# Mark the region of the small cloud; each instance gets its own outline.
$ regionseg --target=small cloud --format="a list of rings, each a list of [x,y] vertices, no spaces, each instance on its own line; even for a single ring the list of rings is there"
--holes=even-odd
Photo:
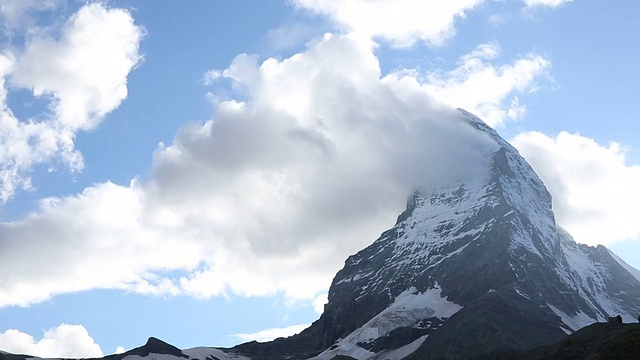
[[[502,50],[498,43],[483,43],[475,47],[473,51],[460,57],[459,63],[473,63],[475,60],[480,59],[489,60],[498,58]]]
[[[499,14],[494,14],[490,16],[488,20],[489,24],[493,26],[497,26],[505,22],[505,17]]]
[[[422,87],[430,96],[452,106],[463,108],[477,115],[490,125],[496,127],[501,126],[506,120],[519,120],[526,109],[524,105],[520,105],[516,96],[518,94],[526,94],[537,91],[538,87],[535,81],[538,77],[546,75],[547,69],[552,65],[549,61],[540,55],[534,54],[518,59],[512,64],[495,65],[488,60],[496,60],[500,54],[500,46],[495,43],[487,43],[479,45],[468,54],[461,56],[455,69],[448,71],[432,71],[426,74]],[[386,77],[390,81],[401,81],[407,77],[407,72],[396,72]]]
[[[315,312],[321,315],[324,311],[324,305],[328,303],[328,293],[324,293],[319,295],[313,300],[313,307]]]
[[[351,1],[335,0],[322,1],[308,0],[291,0],[292,4],[299,8],[309,10],[317,14],[325,16],[343,30],[360,34],[372,38],[380,38],[386,40],[394,46],[402,48],[411,46],[417,42],[423,42],[435,45],[441,44],[455,34],[455,21],[465,17],[466,13],[485,1],[478,0],[449,1],[446,5],[434,6],[430,1],[402,0],[380,0],[376,1],[358,0]]]
[[[222,77],[222,72],[216,69],[214,69],[207,71],[203,76],[203,83],[206,85],[211,85],[215,82]]]
[[[52,10],[59,6],[62,1],[60,0],[3,0],[0,5],[0,17],[3,21],[3,27],[7,30],[13,30],[22,29],[33,25],[37,22],[35,18],[34,13]]]
[[[230,335],[230,336],[238,339],[245,342],[252,341],[262,342],[266,342],[271,341],[277,338],[293,336],[299,333],[310,326],[312,324],[301,324],[297,325],[293,325],[288,327],[280,328],[272,328],[264,330],[259,331],[254,333],[242,333]]]
[[[267,48],[267,51],[276,53],[292,49],[304,44],[312,37],[317,34],[318,30],[312,26],[300,23],[292,23],[269,31],[264,38],[264,42]]]
[[[554,8],[563,5],[563,4],[571,2],[573,0],[524,0],[524,2],[528,8],[537,7],[545,7]]]
[[[117,346],[115,350],[114,354],[121,354],[125,352],[126,350],[125,348],[121,346]]]
[[[89,334],[86,328],[81,325],[76,325],[62,324],[57,327],[45,331],[42,339],[36,341],[33,336],[15,329],[10,329],[0,334],[0,349],[15,354],[25,354],[45,358],[93,358],[102,357],[103,353],[100,347]]]
[[[517,96],[512,99],[512,100],[508,108],[506,113],[508,118],[515,120],[519,120],[523,118],[526,112],[526,108],[524,105],[520,105],[519,100]]]

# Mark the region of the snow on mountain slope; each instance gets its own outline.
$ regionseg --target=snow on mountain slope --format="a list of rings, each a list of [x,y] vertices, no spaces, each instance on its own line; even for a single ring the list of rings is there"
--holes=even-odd
[[[183,350],[183,353],[189,357],[189,359],[196,360],[194,359],[201,360],[213,359],[222,360],[250,360],[250,358],[238,355],[226,353],[223,350],[214,348],[206,347],[197,347],[194,348]]]
[[[570,334],[574,331],[594,323],[596,321],[581,311],[579,311],[574,315],[569,315],[565,313],[551,304],[547,304],[555,314],[559,316],[564,324],[568,326],[568,329],[561,326],[561,328],[565,333]]]
[[[321,360],[330,359],[338,355],[346,355],[360,359],[366,359],[377,358],[376,353],[367,350],[363,347],[377,339],[388,335],[393,330],[404,327],[430,327],[430,322],[423,323],[424,319],[436,318],[443,320],[458,312],[462,307],[441,296],[441,289],[437,282],[434,287],[422,293],[418,292],[416,288],[412,287],[398,295],[389,306],[365,324],[351,333],[347,337],[336,342],[336,344],[313,359]],[[395,352],[396,356],[404,355],[410,348],[420,346],[413,343],[407,348]],[[382,356],[386,359],[391,359],[392,354],[388,351],[377,355]],[[424,342],[425,337],[420,339]]]

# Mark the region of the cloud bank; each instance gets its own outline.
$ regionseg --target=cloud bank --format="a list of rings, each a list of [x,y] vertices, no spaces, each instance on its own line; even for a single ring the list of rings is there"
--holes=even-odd
[[[604,146],[599,144],[592,139],[576,134],[562,132],[554,138],[538,132],[525,132],[514,138],[512,142],[529,162],[545,183],[553,197],[553,207],[558,223],[569,231],[576,241],[593,245],[610,243],[616,241],[637,239],[640,235],[640,187],[640,166],[627,165],[625,161],[625,149],[615,142]]]

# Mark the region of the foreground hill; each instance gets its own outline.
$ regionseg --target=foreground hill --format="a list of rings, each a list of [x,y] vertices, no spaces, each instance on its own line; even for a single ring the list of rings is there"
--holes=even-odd
[[[571,360],[599,359],[622,360],[636,360],[640,358],[640,324],[598,323],[586,327],[568,336],[558,343],[528,351],[492,357],[492,360],[554,360],[558,359]]]

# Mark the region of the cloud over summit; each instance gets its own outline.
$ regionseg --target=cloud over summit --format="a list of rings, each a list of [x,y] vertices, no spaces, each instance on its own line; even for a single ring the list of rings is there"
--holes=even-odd
[[[395,220],[410,192],[417,187],[435,187],[470,176],[483,167],[484,155],[494,144],[458,119],[461,114],[431,97],[418,78],[382,74],[374,50],[376,44],[357,35],[327,35],[310,43],[306,50],[282,60],[272,58],[259,62],[249,55],[239,55],[216,81],[232,81],[245,100],[218,100],[214,118],[203,123],[188,123],[177,134],[173,142],[157,148],[149,179],[133,181],[129,187],[106,183],[87,188],[81,195],[44,201],[40,211],[18,222],[0,224],[0,237],[5,239],[0,257],[4,264],[25,260],[24,246],[33,247],[29,262],[36,265],[16,271],[4,266],[0,271],[16,273],[1,291],[3,305],[34,303],[54,294],[96,288],[115,288],[155,294],[187,293],[201,298],[230,293],[252,296],[284,292],[288,297],[311,299],[324,290],[345,256],[372,241]],[[62,269],[44,259],[52,256],[47,244],[56,244],[54,257],[68,265]],[[166,270],[173,270],[174,277],[165,277]]]

